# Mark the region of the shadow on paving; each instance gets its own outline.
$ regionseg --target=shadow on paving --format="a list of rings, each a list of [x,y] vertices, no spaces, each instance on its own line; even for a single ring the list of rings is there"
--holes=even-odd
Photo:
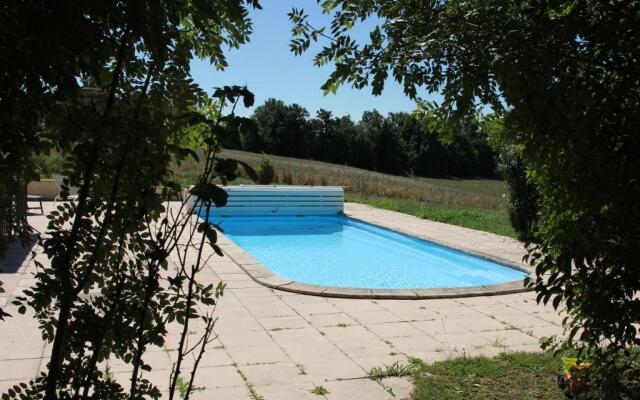
[[[24,264],[28,260],[32,257],[32,253],[35,249],[39,235],[30,235],[29,241],[26,243],[22,243],[18,240],[11,242],[6,250],[4,257],[0,258],[0,274],[12,274],[17,272]]]

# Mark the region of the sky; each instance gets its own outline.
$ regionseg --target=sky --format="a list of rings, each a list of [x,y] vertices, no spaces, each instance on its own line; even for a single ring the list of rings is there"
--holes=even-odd
[[[295,56],[290,52],[291,24],[286,14],[291,10],[292,6],[305,9],[314,25],[326,25],[329,20],[315,0],[263,0],[263,10],[252,11],[253,31],[250,42],[237,49],[232,49],[227,52],[228,67],[223,71],[218,71],[205,60],[194,59],[191,64],[193,78],[201,87],[209,92],[215,87],[227,85],[247,85],[256,97],[255,107],[248,109],[237,110],[239,115],[250,115],[255,108],[271,97],[282,100],[287,104],[296,103],[304,107],[313,115],[320,108],[326,109],[339,116],[349,115],[358,121],[363,111],[375,109],[384,114],[399,111],[413,111],[415,104],[403,94],[401,86],[389,79],[381,96],[372,96],[370,87],[358,90],[343,85],[336,94],[324,95],[320,87],[331,73],[331,67],[319,68],[313,65],[312,59],[320,46],[313,47],[301,56]],[[354,32],[354,38],[368,38],[368,29]]]

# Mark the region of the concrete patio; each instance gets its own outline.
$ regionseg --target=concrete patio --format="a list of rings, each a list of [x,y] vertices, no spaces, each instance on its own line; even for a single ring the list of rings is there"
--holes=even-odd
[[[483,297],[421,300],[378,300],[329,298],[279,291],[259,285],[228,257],[212,259],[202,276],[204,280],[214,282],[221,280],[227,283],[227,289],[218,306],[216,331],[219,336],[206,352],[198,373],[196,385],[203,389],[193,394],[192,399],[250,399],[252,395],[267,400],[310,399],[407,399],[412,386],[407,379],[392,378],[377,382],[366,378],[370,368],[406,361],[408,357],[418,357],[430,362],[463,355],[493,355],[505,351],[539,351],[539,338],[562,333],[560,316],[550,307],[537,306],[533,292]],[[10,302],[12,297],[33,284],[32,273],[35,268],[19,245],[14,245],[1,265],[5,272],[0,274],[6,292],[0,295],[0,303],[13,316],[0,324],[0,394],[12,385],[35,377],[45,366],[50,347],[42,341],[36,321],[28,316],[20,316]],[[372,219],[383,219],[422,236],[433,235],[434,230],[447,233],[442,239],[449,245],[459,244],[492,254],[508,261],[520,256],[512,240],[390,212],[347,205],[347,212],[370,213]],[[166,390],[177,333],[172,335],[164,348],[148,353],[146,358],[154,369],[145,376]],[[114,361],[109,365],[117,380],[127,381],[129,366]],[[36,229],[45,231],[45,216],[32,216],[29,220]],[[320,385],[329,392],[323,396],[310,392]],[[38,254],[39,262],[46,262],[46,257]],[[51,204],[45,204],[45,210],[51,210]]]

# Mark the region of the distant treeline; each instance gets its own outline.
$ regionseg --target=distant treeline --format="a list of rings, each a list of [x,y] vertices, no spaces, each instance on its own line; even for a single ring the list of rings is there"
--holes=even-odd
[[[427,131],[413,115],[406,113],[390,113],[385,117],[375,110],[364,112],[359,122],[355,123],[349,116],[335,117],[329,111],[320,109],[312,119],[306,109],[296,104],[288,105],[279,100],[269,99],[255,110],[253,118],[257,125],[257,133],[240,133],[237,137],[226,137],[222,145],[227,148],[323,161],[357,167],[387,173],[405,175],[409,174],[428,177],[496,177],[496,154],[488,145],[486,135],[476,126],[472,125],[464,132],[453,135],[449,143],[443,143],[437,133]]]

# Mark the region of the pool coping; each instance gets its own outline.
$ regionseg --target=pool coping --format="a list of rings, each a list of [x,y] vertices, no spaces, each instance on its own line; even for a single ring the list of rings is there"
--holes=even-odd
[[[327,286],[308,284],[281,277],[273,272],[256,260],[239,246],[223,234],[219,236],[218,245],[226,255],[234,262],[250,277],[256,282],[264,286],[274,289],[301,294],[326,297],[341,298],[370,299],[389,299],[408,300],[458,298],[481,296],[488,296],[526,292],[532,290],[523,286],[523,280],[511,281],[499,284],[449,288],[382,289],[368,289]],[[429,236],[417,234],[405,229],[382,224],[378,221],[373,221],[362,215],[354,215],[346,209],[344,215],[362,222],[403,234],[408,235],[432,242],[442,246],[495,262],[500,264],[526,273],[531,276],[532,270],[522,263],[518,265],[508,259],[472,249],[458,247]]]

